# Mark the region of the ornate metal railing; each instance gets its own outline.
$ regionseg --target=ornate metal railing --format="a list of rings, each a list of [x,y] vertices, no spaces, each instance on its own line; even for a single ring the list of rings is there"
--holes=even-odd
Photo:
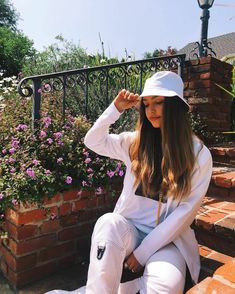
[[[62,114],[65,114],[66,108],[71,108],[74,112],[82,114],[91,119],[95,119],[112,100],[120,89],[125,88],[137,93],[141,92],[144,81],[150,74],[159,70],[172,70],[177,71],[181,76],[181,70],[184,65],[185,58],[185,54],[155,58],[112,64],[101,66],[59,72],[48,74],[27,77],[22,79],[18,85],[18,91],[21,96],[26,97],[32,96],[33,100],[32,118],[33,124],[33,128],[36,127],[36,123],[40,118],[41,96],[46,93],[51,93],[54,95],[60,94],[61,104],[60,102]]]

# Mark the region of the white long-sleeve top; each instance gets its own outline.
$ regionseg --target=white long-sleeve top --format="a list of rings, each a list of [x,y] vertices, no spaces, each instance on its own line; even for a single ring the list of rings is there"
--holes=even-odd
[[[197,243],[194,232],[190,227],[201,204],[203,198],[207,191],[210,181],[212,173],[212,158],[210,152],[206,146],[202,144],[196,136],[193,136],[194,148],[196,159],[191,181],[191,192],[187,198],[181,201],[172,199],[171,195],[167,193],[167,202],[162,204],[161,208],[160,223],[156,225],[157,212],[158,208],[158,201],[135,194],[136,190],[134,187],[134,175],[131,170],[131,161],[129,155],[129,146],[137,132],[124,132],[120,134],[109,134],[109,126],[115,122],[121,114],[112,102],[111,104],[98,119],[87,133],[84,140],[85,145],[90,149],[101,155],[122,161],[126,166],[126,171],[123,185],[123,189],[115,207],[114,212],[121,214],[136,226],[139,231],[143,233],[144,238],[140,245],[133,252],[139,263],[144,266],[149,258],[157,251],[171,242],[175,244],[184,257],[194,282],[196,283],[198,279],[200,268],[200,261]]]

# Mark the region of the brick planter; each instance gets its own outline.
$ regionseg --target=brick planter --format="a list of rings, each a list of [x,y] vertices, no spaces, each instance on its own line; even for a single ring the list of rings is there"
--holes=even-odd
[[[5,228],[10,238],[3,240],[0,247],[1,257],[1,270],[14,288],[18,288],[49,275],[60,269],[82,261],[88,258],[90,243],[90,239],[94,224],[98,217],[107,212],[112,210],[115,202],[120,193],[121,187],[121,183],[113,183],[113,189],[117,190],[116,196],[111,196],[104,194],[97,196],[91,194],[91,192],[84,192],[79,196],[77,189],[56,194],[51,200],[45,201],[44,207],[49,211],[45,214],[45,210],[39,209],[35,206],[25,206],[21,205],[15,210],[11,209],[7,211],[6,216]]]

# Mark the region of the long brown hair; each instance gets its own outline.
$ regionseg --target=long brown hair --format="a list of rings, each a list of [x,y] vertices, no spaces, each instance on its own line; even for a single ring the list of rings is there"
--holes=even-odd
[[[193,134],[188,117],[188,107],[178,96],[173,97],[165,97],[163,107],[161,130],[153,127],[146,117],[145,110],[145,106],[142,100],[140,104],[139,115],[136,128],[137,135],[130,147],[130,156],[132,163],[132,170],[135,176],[135,180],[134,187],[141,183],[144,196],[151,197],[160,191],[165,197],[169,190],[174,199],[181,199],[187,196],[191,189],[191,174],[195,163],[195,159],[193,143]]]

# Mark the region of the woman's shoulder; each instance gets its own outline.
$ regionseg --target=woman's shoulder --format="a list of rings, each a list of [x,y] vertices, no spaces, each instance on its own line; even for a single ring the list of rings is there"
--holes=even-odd
[[[199,137],[194,134],[193,137],[194,151],[196,159],[200,161],[203,161],[207,159],[211,159],[212,158],[211,153],[209,149]]]

